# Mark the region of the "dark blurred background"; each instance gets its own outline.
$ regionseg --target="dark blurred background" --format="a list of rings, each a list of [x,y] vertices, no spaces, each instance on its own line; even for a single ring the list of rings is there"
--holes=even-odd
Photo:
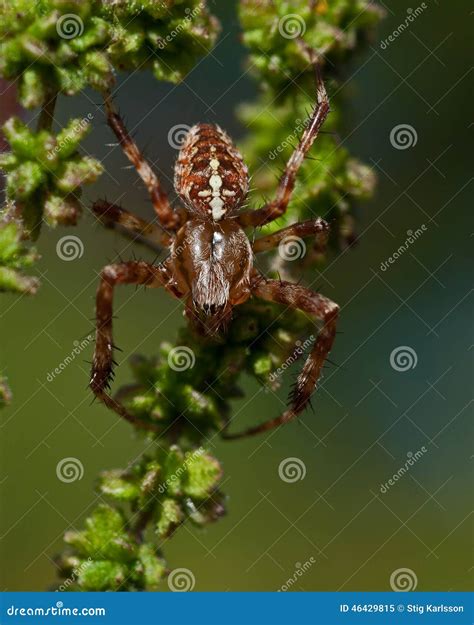
[[[389,590],[391,573],[405,567],[416,575],[419,590],[468,590],[471,584],[472,414],[472,346],[470,181],[472,93],[469,89],[472,53],[468,3],[428,3],[428,8],[384,51],[379,44],[404,21],[413,4],[397,1],[391,4],[371,45],[349,66],[343,79],[346,102],[341,138],[350,151],[373,167],[379,179],[376,197],[358,208],[359,245],[337,257],[316,279],[323,292],[342,306],[340,330],[332,358],[339,366],[330,367],[314,403],[315,411],[269,435],[230,444],[212,440],[211,450],[224,463],[228,516],[203,532],[184,526],[164,547],[170,566],[190,568],[196,577],[196,590],[277,590],[302,567],[292,590]],[[90,332],[97,272],[118,253],[131,258],[131,246],[117,235],[100,228],[88,214],[77,230],[45,230],[39,242],[42,288],[35,298],[0,297],[2,362],[14,392],[13,406],[1,412],[1,589],[44,590],[55,580],[54,554],[63,549],[62,536],[67,527],[79,528],[96,501],[93,484],[100,470],[124,466],[141,452],[144,444],[133,437],[130,427],[91,399],[87,383],[92,346],[50,382],[47,375],[67,357],[77,341]],[[244,71],[244,51],[240,44],[234,1],[214,8],[223,20],[223,33],[215,50],[178,86],[157,83],[147,72],[120,77],[117,100],[139,144],[145,146],[170,190],[175,150],[168,145],[167,134],[173,125],[208,121],[220,123],[236,138],[246,133],[232,113],[238,103],[254,97],[256,86]],[[114,140],[105,124],[97,93],[87,92],[78,97],[59,100],[57,121],[93,114],[94,129],[84,148],[104,161],[108,173],[86,191],[86,205],[99,196],[118,201],[145,217],[153,215],[142,186],[119,150],[105,146]],[[167,294],[123,288],[117,295],[116,335],[123,351],[115,388],[131,379],[126,359],[131,353],[155,354],[161,341],[174,336],[183,319]],[[287,388],[280,389],[280,400],[248,380],[246,397],[235,404],[240,426],[279,414]],[[84,255],[72,263],[60,260],[55,251],[57,241],[66,234],[78,235],[84,244]],[[82,480],[67,484],[56,479],[56,464],[64,457],[78,458],[85,468]],[[307,469],[304,479],[291,484],[279,479],[278,465],[289,456],[300,459]],[[407,123],[416,131],[417,145],[402,151],[389,142],[392,128]],[[399,372],[390,365],[390,354],[401,345],[415,351],[416,367]],[[380,265],[423,223],[427,229],[389,269],[381,272]],[[383,493],[380,488],[423,447],[422,455],[401,479]]]

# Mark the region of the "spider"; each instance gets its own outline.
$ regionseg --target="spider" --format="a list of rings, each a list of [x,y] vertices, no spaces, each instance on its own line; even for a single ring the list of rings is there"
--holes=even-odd
[[[249,181],[248,171],[240,154],[227,134],[218,126],[202,123],[191,127],[182,144],[175,167],[174,186],[183,206],[174,211],[160,182],[127,130],[109,95],[105,94],[105,108],[108,122],[124,152],[135,168],[149,192],[159,225],[146,222],[118,206],[102,200],[93,204],[93,211],[106,226],[119,228],[132,236],[146,237],[155,244],[169,248],[168,258],[158,265],[137,261],[109,264],[102,269],[96,297],[96,342],[91,374],[90,386],[95,395],[117,414],[139,427],[157,431],[153,424],[143,423],[128,411],[123,404],[108,393],[112,376],[114,345],[112,335],[113,301],[114,289],[120,284],[133,284],[153,288],[163,287],[173,296],[184,301],[186,315],[197,331],[208,335],[225,331],[234,307],[253,297],[300,309],[321,323],[317,338],[296,381],[288,409],[279,416],[241,432],[231,433],[225,428],[221,433],[224,438],[233,439],[263,432],[292,420],[302,412],[309,402],[335,338],[339,306],[325,296],[288,281],[268,279],[253,267],[253,255],[275,248],[288,236],[315,236],[322,245],[326,242],[329,228],[323,219],[317,218],[297,223],[251,242],[245,232],[245,228],[258,228],[279,218],[286,211],[294,189],[298,170],[316,138],[329,112],[329,101],[317,63],[313,62],[316,78],[316,103],[303,133],[282,174],[273,200],[256,210],[239,210],[247,198]]]

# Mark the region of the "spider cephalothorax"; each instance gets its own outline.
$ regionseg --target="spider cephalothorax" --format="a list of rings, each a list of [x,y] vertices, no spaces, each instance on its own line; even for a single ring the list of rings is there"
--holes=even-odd
[[[237,434],[222,433],[227,439],[264,431],[295,418],[307,405],[321,373],[322,367],[335,339],[338,306],[325,297],[301,286],[284,281],[267,279],[252,266],[254,254],[274,248],[290,236],[304,237],[315,236],[324,245],[328,232],[328,225],[319,217],[290,226],[250,242],[244,228],[262,226],[276,219],[285,212],[295,186],[297,172],[314,141],[329,111],[329,104],[323,83],[315,65],[317,80],[317,102],[299,143],[288,162],[278,186],[275,199],[257,210],[241,210],[248,194],[248,172],[240,154],[226,133],[217,126],[206,124],[195,125],[188,132],[178,156],[175,169],[175,188],[183,204],[181,209],[173,210],[156,176],[129,134],[108,96],[105,101],[108,120],[128,158],[132,162],[149,191],[159,224],[148,223],[118,206],[105,202],[97,202],[92,210],[107,225],[120,227],[130,234],[171,250],[168,258],[159,265],[136,261],[106,266],[102,271],[96,304],[97,320],[96,344],[90,384],[93,391],[103,402],[123,417],[140,427],[158,430],[153,424],[142,422],[127,411],[119,401],[110,396],[107,389],[112,376],[113,353],[112,324],[112,304],[114,288],[120,284],[139,284],[149,287],[164,287],[174,296],[184,301],[187,316],[199,331],[212,335],[224,329],[231,316],[233,307],[242,303],[252,296],[302,310],[322,323],[317,338],[297,380],[289,408],[280,416]]]
[[[245,301],[250,295],[250,278],[252,266],[252,249],[249,241],[243,230],[235,220],[227,219],[217,222],[206,219],[193,218],[184,225],[178,233],[172,248],[171,259],[173,266],[173,278],[179,291],[186,300],[188,315],[196,314],[202,327],[213,334],[229,317],[232,307]]]

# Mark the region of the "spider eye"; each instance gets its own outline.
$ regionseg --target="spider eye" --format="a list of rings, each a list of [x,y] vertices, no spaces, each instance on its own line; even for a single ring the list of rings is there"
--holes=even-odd
[[[202,309],[207,316],[214,316],[221,312],[224,309],[225,305],[223,304],[207,303],[207,302],[203,304]]]

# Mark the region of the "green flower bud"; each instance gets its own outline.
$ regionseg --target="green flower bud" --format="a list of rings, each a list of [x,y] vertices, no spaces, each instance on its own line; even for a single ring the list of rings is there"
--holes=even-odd
[[[156,550],[150,543],[145,543],[139,547],[139,559],[141,566],[145,589],[149,591],[154,591],[158,589],[159,585],[166,573],[166,568],[165,561],[157,555]]]
[[[184,519],[184,515],[179,504],[173,499],[164,499],[160,502],[159,507],[158,518],[156,524],[156,531],[159,537],[162,538],[169,536]]]
[[[8,175],[6,189],[9,197],[15,197],[21,200],[25,199],[32,195],[35,190],[45,181],[46,177],[40,165],[31,161],[27,161],[19,166]]]
[[[55,227],[59,225],[76,225],[81,214],[82,210],[80,203],[77,198],[72,195],[64,196],[50,194],[45,201],[44,205],[43,218],[46,223],[51,227]]]
[[[83,591],[94,591],[119,590],[129,576],[129,568],[123,564],[117,562],[102,560],[92,562],[81,568],[78,578],[78,584]]]
[[[120,470],[111,470],[111,471],[102,472],[99,487],[101,492],[117,501],[136,501],[140,496],[140,487],[134,482],[130,476],[126,476]]]
[[[188,452],[185,456],[186,473],[183,482],[183,493],[195,499],[205,499],[215,489],[222,476],[222,468],[219,462],[211,456],[205,453],[199,454],[195,452]]]

